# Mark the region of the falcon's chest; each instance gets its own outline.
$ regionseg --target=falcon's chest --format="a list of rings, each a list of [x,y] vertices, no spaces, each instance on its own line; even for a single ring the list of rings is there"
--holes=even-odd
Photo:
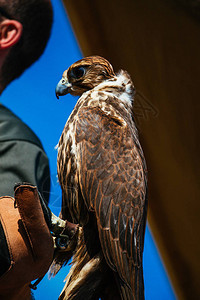
[[[66,124],[60,139],[58,149],[58,156],[57,161],[58,171],[58,175],[61,186],[63,190],[67,191],[70,189],[74,189],[77,184],[78,183],[76,178],[77,168],[77,146],[75,140],[75,120],[69,120]]]

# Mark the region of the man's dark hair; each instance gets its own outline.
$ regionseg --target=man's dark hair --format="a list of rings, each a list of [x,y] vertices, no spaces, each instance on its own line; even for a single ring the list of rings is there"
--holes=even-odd
[[[0,10],[1,17],[8,17],[15,20],[19,21],[23,26],[23,30],[22,35],[18,43],[12,47],[3,65],[1,75],[1,82],[2,86],[6,87],[10,82],[21,75],[26,68],[27,68],[40,57],[44,50],[50,35],[52,23],[53,15],[52,7],[49,0],[0,0],[0,7],[2,11]]]

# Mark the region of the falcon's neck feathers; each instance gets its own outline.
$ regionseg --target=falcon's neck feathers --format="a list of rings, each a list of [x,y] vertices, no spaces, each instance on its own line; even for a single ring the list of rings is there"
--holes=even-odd
[[[127,72],[123,70],[122,70],[117,73],[115,77],[106,80],[101,83],[94,88],[93,91],[98,91],[98,92],[102,91],[105,93],[111,94],[122,101],[125,104],[131,108],[132,108],[134,97],[134,91],[135,91],[131,78]]]

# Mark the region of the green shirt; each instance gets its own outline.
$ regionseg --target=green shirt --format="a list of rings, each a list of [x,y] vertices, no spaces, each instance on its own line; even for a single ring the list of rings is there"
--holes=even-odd
[[[9,196],[13,196],[14,192],[14,187],[16,183],[27,182],[37,186],[41,194],[47,202],[49,198],[50,181],[49,162],[40,141],[30,128],[8,109],[0,103],[0,196],[8,195]]]

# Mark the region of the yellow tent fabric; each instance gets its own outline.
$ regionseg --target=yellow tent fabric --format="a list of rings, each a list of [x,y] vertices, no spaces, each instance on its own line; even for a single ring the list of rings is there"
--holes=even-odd
[[[189,5],[194,7],[185,7],[187,1],[157,0],[148,1],[124,0],[107,1],[103,0],[87,1],[75,0],[63,0],[84,56],[97,54],[106,57],[113,65],[115,70],[122,68],[127,70],[131,75],[137,90],[135,101],[135,113],[139,129],[140,137],[147,161],[149,174],[149,211],[148,216],[151,229],[179,299],[200,299],[200,240],[199,236],[200,220],[200,190],[199,186],[200,176],[200,146],[199,139],[200,117],[200,101],[199,97],[200,81],[200,19],[198,19],[200,6],[197,1],[189,1]]]

